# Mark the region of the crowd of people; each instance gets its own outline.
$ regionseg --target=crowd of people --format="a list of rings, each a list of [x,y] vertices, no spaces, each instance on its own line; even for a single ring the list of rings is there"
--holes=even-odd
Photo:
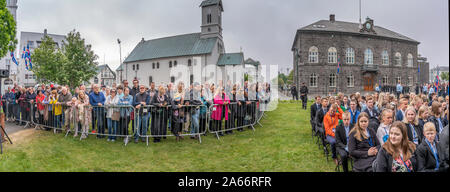
[[[315,103],[311,105],[310,119],[314,135],[318,136],[319,143],[327,150],[329,145],[336,166],[342,165],[344,172],[349,172],[348,162],[353,161],[353,172],[435,172],[448,171],[449,165],[448,121],[449,99],[448,93],[445,95],[434,92],[425,91],[419,94],[411,93],[400,93],[376,92],[372,94],[362,95],[358,93],[347,95],[340,93],[335,96],[321,97],[316,95]]]
[[[184,139],[187,134],[193,139],[199,139],[200,134],[205,135],[207,130],[220,136],[227,134],[232,134],[234,130],[243,131],[245,127],[252,125],[255,121],[262,107],[270,101],[270,83],[256,83],[250,84],[246,81],[243,85],[233,84],[229,81],[225,84],[221,81],[217,84],[203,83],[205,84],[194,83],[186,87],[182,81],[175,86],[173,83],[161,84],[156,88],[154,81],[147,87],[135,79],[131,88],[125,79],[120,85],[113,84],[112,88],[93,84],[88,91],[84,84],[71,90],[68,86],[41,85],[26,88],[15,85],[12,89],[8,88],[2,96],[2,108],[5,112],[7,120],[25,126],[35,124],[42,129],[68,133],[72,131],[75,138],[81,132],[81,140],[94,133],[99,138],[105,138],[109,141],[116,141],[120,135],[127,144],[129,136],[137,143],[141,139],[144,143],[148,137],[153,138],[153,142],[160,142],[168,136],[175,136],[177,141]]]

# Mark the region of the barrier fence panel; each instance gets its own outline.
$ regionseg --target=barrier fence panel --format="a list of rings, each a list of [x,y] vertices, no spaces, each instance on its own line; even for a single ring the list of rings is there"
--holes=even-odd
[[[108,141],[116,141],[120,136],[124,138],[125,145],[127,144],[132,133],[131,122],[131,114],[135,109],[131,106],[92,106],[85,104],[41,104],[43,105],[38,104],[36,108],[38,110],[34,113],[37,118],[33,118],[33,123],[42,129],[49,131],[49,130],[53,129],[54,133],[63,132],[64,130],[66,138],[71,132],[74,137],[80,136],[80,140],[87,138],[90,135],[96,135],[98,139],[108,137]]]
[[[207,114],[208,111],[206,106],[202,105],[178,105],[174,106],[168,105],[164,106],[160,105],[150,105],[144,106],[135,109],[136,118],[134,122],[136,130],[134,137],[136,143],[140,138],[148,144],[149,144],[149,138],[153,138],[153,142],[159,142],[168,137],[177,137],[177,140],[181,139],[185,136],[189,136],[194,139],[198,139],[201,144],[201,135],[204,135],[208,129],[207,124],[209,118]]]
[[[8,100],[4,99],[2,102],[5,115],[5,121],[10,122],[16,122],[16,124],[18,124],[26,126],[31,126],[33,115],[32,117],[33,111],[32,113],[33,109],[34,101],[32,100],[29,101],[25,100],[19,100],[16,104],[16,101]]]
[[[255,130],[254,126],[259,122],[262,117],[263,113],[260,109],[259,101],[240,101],[227,104],[214,104],[209,108],[211,119],[209,128],[209,132],[215,134],[218,139],[225,134],[230,134],[234,130],[243,131],[245,127],[250,127],[254,132]]]

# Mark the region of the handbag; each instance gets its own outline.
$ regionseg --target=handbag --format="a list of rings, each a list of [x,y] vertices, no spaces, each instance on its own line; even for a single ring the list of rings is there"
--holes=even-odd
[[[120,119],[120,112],[113,112],[112,116],[111,117],[112,120],[115,121],[119,121]]]

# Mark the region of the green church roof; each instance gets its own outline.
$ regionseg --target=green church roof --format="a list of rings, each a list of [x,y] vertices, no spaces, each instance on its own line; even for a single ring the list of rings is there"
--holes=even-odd
[[[191,34],[187,34],[157,39],[145,41],[141,41],[134,49],[129,56],[125,59],[124,63],[127,63],[146,60],[171,57],[210,54],[212,51],[218,38],[216,37],[212,38],[200,39],[200,33],[193,33]]]
[[[219,58],[217,65],[221,66],[226,65],[239,65],[243,63],[243,57],[244,59],[243,53],[224,53],[226,54],[221,54],[221,56]]]

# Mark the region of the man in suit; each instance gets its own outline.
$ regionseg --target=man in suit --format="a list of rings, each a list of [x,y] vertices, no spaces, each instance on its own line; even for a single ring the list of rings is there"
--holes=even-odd
[[[378,118],[380,114],[379,115],[379,111],[374,108],[374,101],[372,97],[367,97],[367,108],[363,111],[369,115],[369,127],[373,129],[376,133],[378,128],[378,127],[380,123]]]
[[[315,117],[315,122],[316,132],[318,132],[320,136],[323,136],[324,134],[323,121],[325,115],[328,111],[329,110],[328,103],[328,99],[326,98],[322,98],[321,103],[321,108],[318,110],[317,111]]]
[[[400,98],[399,104],[398,111],[397,109],[396,116],[396,121],[403,121],[404,118],[406,114],[405,115],[405,111],[408,106],[408,100],[406,98],[402,98],[401,100]]]
[[[295,85],[292,85],[291,90],[291,94],[293,98],[293,100],[296,99],[294,100],[298,100],[298,93],[297,89]]]
[[[310,106],[310,122],[312,127],[313,133],[315,130],[315,116],[317,112],[321,107],[321,98],[320,96],[316,96],[315,99],[315,103]]]
[[[307,99],[308,101],[307,96],[308,92],[309,92],[307,87],[306,86],[304,82],[303,82],[301,87],[300,90],[300,96],[302,103],[302,109],[305,109],[306,111],[307,107]]]
[[[348,155],[349,157],[348,147],[347,142],[348,144],[348,139],[350,130],[353,128],[353,124],[351,124],[351,115],[349,111],[343,113],[342,117],[343,123],[338,126],[337,126],[335,135],[336,141],[336,149],[340,157],[344,172],[348,172]]]

